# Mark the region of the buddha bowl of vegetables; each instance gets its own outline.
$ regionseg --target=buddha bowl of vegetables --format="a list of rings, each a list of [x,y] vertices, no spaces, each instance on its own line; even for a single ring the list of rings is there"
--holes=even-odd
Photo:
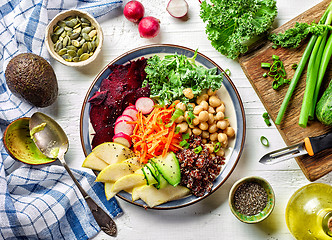
[[[98,181],[105,182],[105,194],[108,199],[115,195],[135,205],[156,209],[172,209],[186,206],[195,203],[208,196],[221,186],[233,171],[241,155],[245,137],[245,117],[241,99],[233,83],[223,69],[210,59],[196,51],[182,46],[162,44],[163,45],[149,45],[132,50],[116,58],[103,69],[94,80],[86,95],[81,113],[80,126],[81,142],[86,158],[82,165],[96,171]],[[208,168],[215,174],[206,177],[211,181],[194,182],[205,172],[199,170]],[[194,187],[198,185],[205,185],[205,191]],[[202,156],[212,160],[204,163]],[[195,171],[198,175],[192,176]]]

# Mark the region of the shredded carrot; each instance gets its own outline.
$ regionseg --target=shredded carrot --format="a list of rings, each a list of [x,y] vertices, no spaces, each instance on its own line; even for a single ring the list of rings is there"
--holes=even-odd
[[[175,132],[175,126],[174,122],[171,127],[165,127],[170,121],[172,115],[175,110],[175,104],[170,105],[172,106],[166,107],[162,107],[154,108],[152,112],[148,116],[144,116],[140,111],[137,115],[137,120],[132,122],[127,122],[135,125],[134,130],[131,136],[133,143],[133,149],[136,154],[140,159],[140,163],[147,163],[149,159],[155,157],[159,155],[165,156],[167,152],[172,151],[177,151],[181,149],[179,143],[181,140],[181,135]]]

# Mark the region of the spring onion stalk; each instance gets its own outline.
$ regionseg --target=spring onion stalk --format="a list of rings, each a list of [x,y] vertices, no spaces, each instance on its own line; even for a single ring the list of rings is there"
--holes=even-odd
[[[306,86],[302,103],[300,116],[299,119],[299,125],[304,128],[307,126],[307,123],[309,119],[309,114],[313,105],[313,98],[316,86],[318,74],[319,65],[321,60],[321,56],[318,55],[321,42],[322,42],[324,34],[318,37],[314,47],[312,51],[308,65],[307,77]],[[332,18],[332,12],[330,11],[325,22],[326,26],[327,25],[331,24]]]
[[[317,35],[312,35],[307,46],[297,67],[286,94],[284,99],[279,110],[275,123],[275,124],[280,125],[281,122],[286,110],[293,93],[300,77],[310,56],[310,55],[318,37]],[[332,9],[332,2],[331,2],[321,18],[319,22],[320,23],[325,23]]]
[[[298,81],[300,78],[306,64],[310,56],[313,47],[317,39],[317,35],[313,35],[310,39],[310,40],[305,50],[296,70],[292,79],[290,83],[290,85],[287,91],[278,113],[277,117],[275,121],[275,124],[280,125],[282,119],[284,115],[292,95],[294,91]]]
[[[332,34],[331,34],[328,39],[323,53],[321,62],[320,67],[318,73],[317,83],[316,86],[313,99],[313,108],[311,108],[310,116],[311,115],[313,116],[318,98],[319,93],[321,84],[323,80],[328,64],[332,55]]]

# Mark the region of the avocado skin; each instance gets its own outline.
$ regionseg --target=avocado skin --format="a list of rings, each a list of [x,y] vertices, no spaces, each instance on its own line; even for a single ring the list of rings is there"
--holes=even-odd
[[[20,96],[33,105],[37,107],[45,107],[49,106],[54,103],[57,97],[58,93],[58,85],[57,81],[56,76],[52,67],[45,59],[35,54],[31,53],[22,53],[12,58],[9,62],[6,68],[5,72],[6,82],[9,88],[14,95]]]

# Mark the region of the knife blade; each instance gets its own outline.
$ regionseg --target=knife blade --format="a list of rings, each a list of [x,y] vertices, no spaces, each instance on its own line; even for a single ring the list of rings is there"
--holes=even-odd
[[[306,137],[303,142],[287,147],[276,150],[266,154],[259,160],[260,163],[267,164],[273,164],[303,155],[307,154],[312,156],[326,149],[332,148],[332,132],[331,132],[315,137]]]

